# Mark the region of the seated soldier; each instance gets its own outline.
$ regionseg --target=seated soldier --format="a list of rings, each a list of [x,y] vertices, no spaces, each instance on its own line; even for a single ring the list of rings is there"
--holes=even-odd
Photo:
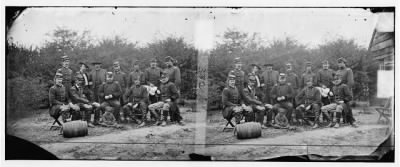
[[[235,85],[236,80],[235,79],[235,75],[229,73],[228,78],[228,86],[222,90],[222,99],[223,109],[222,114],[225,119],[229,121],[234,117],[235,117],[236,124],[240,124],[240,122],[243,117],[243,107],[245,107],[245,106],[242,100],[238,89]]]
[[[295,93],[290,84],[286,82],[286,74],[282,73],[281,73],[278,80],[279,83],[275,85],[274,86],[271,91],[271,97],[275,102],[275,103],[269,115],[271,114],[273,116],[268,116],[268,125],[272,125],[270,123],[271,118],[274,119],[274,115],[276,115],[281,107],[286,112],[285,116],[290,122],[293,108],[293,103],[292,105],[293,97],[294,93]]]
[[[296,114],[292,116],[300,119],[301,122],[303,119],[304,112],[311,109],[314,114],[314,124],[313,128],[317,128],[319,126],[318,123],[319,118],[320,114],[321,98],[320,90],[313,86],[313,78],[310,78],[306,80],[306,87],[301,90],[300,92],[296,97],[296,101],[300,104],[296,109]],[[330,119],[329,115],[326,115],[328,119],[329,121]]]
[[[332,122],[334,122],[330,125],[338,129],[340,122],[340,116],[342,115],[344,116],[343,120],[347,118],[350,123],[353,127],[357,127],[357,126],[350,110],[349,109],[350,107],[348,103],[352,100],[352,94],[348,86],[342,82],[341,78],[337,75],[334,76],[332,91],[328,93],[332,99],[332,103],[328,105],[322,106],[321,111],[326,113],[331,112],[333,116]]]
[[[279,108],[278,111],[278,113],[275,118],[275,123],[274,121],[273,127],[281,129],[285,128],[289,128],[289,122],[286,116],[287,110],[286,112],[284,108]]]
[[[255,85],[257,81],[255,77],[256,76],[250,75],[248,78],[248,86],[243,89],[243,100],[246,106],[250,106],[254,112],[248,113],[246,116],[246,121],[246,122],[250,121],[254,121],[258,122],[264,127],[263,123],[264,121],[265,111],[266,111],[264,106],[262,106],[262,102],[257,99]],[[253,116],[255,117],[254,119],[256,120],[250,119],[247,118],[247,117],[251,117]],[[252,116],[250,116],[248,115],[252,114]]]
[[[123,98],[126,103],[123,108],[123,112],[121,112],[121,120],[125,120],[125,116],[129,122],[130,117],[131,117],[138,122],[140,128],[141,127],[145,126],[145,124],[147,113],[147,109],[148,93],[146,88],[142,85],[140,85],[140,80],[141,79],[137,78],[134,81],[134,85],[131,86],[124,95]],[[140,113],[142,117],[138,118],[132,113],[135,113],[135,111]]]
[[[162,120],[161,126],[166,126],[167,124],[168,112],[169,114],[170,107],[176,100],[179,96],[177,89],[174,83],[169,81],[169,79],[168,74],[164,73],[162,73],[161,78],[160,92],[161,96],[161,101],[152,104],[148,106],[150,111],[154,114],[156,114],[156,109],[161,109],[162,111],[162,118],[157,118],[157,122],[154,124],[159,125],[160,125],[159,119],[163,119]],[[176,117],[177,119],[178,117],[177,123],[181,125],[185,125],[184,124],[181,117],[179,111],[178,113],[174,113]],[[156,117],[159,117],[157,113]]]
[[[50,107],[49,114],[54,118],[59,118],[59,116],[62,116],[62,120],[63,122],[67,122],[71,114],[71,107],[70,107],[72,104],[70,100],[69,95],[67,91],[65,86],[62,84],[63,76],[61,73],[56,73],[55,77],[54,79],[55,83],[49,90],[49,99]]]
[[[113,113],[115,118],[117,118],[117,123],[119,120],[119,113],[121,104],[120,103],[120,97],[122,93],[122,91],[120,85],[113,80],[113,73],[111,72],[107,72],[106,77],[106,82],[101,85],[100,86],[98,90],[99,98],[100,98],[102,102],[100,105],[100,109],[104,112],[106,106],[109,106],[113,108]],[[96,120],[96,115],[97,115],[101,114],[96,112],[95,115],[95,122]]]
[[[83,86],[84,78],[81,73],[77,73],[75,77],[74,85],[72,86],[70,90],[71,100],[73,104],[77,105],[80,109],[80,116],[83,121],[86,121],[89,127],[93,127],[93,126],[90,121],[91,121],[91,113],[93,109],[92,103],[88,100],[89,98],[87,97],[91,94],[87,92],[86,93]]]

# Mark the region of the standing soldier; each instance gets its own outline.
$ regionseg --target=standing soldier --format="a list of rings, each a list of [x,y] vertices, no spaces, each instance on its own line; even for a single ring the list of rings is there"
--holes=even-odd
[[[78,72],[78,73],[82,75],[84,80],[83,81],[82,85],[84,88],[85,89],[89,89],[89,78],[87,72],[88,69],[89,71],[89,68],[86,63],[82,62],[78,63],[80,64],[80,68]]]
[[[266,66],[266,70],[262,73],[261,78],[261,87],[263,87],[264,91],[264,103],[273,104],[273,99],[272,101],[270,93],[271,91],[273,86],[277,84],[279,75],[278,71],[273,70],[273,64],[267,64],[263,65]]]
[[[300,90],[299,91],[300,84],[300,80],[297,74],[293,71],[293,67],[291,62],[287,62],[286,65],[286,73],[285,73],[287,77],[287,81],[292,87],[295,93],[295,96]],[[296,104],[296,102],[294,97],[292,102],[294,107]]]
[[[316,85],[316,78],[315,73],[312,72],[312,63],[310,62],[306,62],[306,69],[305,73],[302,74],[300,84],[300,89],[303,89],[307,85],[306,81],[310,80],[310,78],[312,79],[313,83],[313,85]]]
[[[122,71],[121,70],[121,69],[119,61],[114,61],[113,64],[113,73],[114,81],[119,83],[123,92],[124,93],[128,88],[128,77],[126,73]]]
[[[326,61],[323,61],[322,67],[323,67],[322,69],[318,71],[316,75],[317,79],[317,84],[318,86],[323,87],[323,85],[328,88],[332,88],[332,84],[334,72],[333,70],[329,68],[329,63],[326,59]]]
[[[150,63],[150,67],[146,69],[144,73],[145,83],[150,86],[153,85],[157,87],[161,86],[160,85],[160,78],[162,70],[158,67],[157,66],[157,61],[154,57],[154,59],[152,59]]]
[[[62,68],[59,68],[56,73],[61,73],[63,76],[62,84],[65,86],[68,92],[72,84],[73,72],[70,68],[69,64],[70,62],[70,61],[69,57],[65,55],[65,56],[62,57]]]
[[[106,70],[101,68],[101,62],[93,62],[92,65],[94,65],[94,71],[93,69],[89,75],[89,84],[91,87],[93,94],[93,98],[92,100],[96,102],[100,102],[100,99],[98,93],[98,89],[102,83],[103,84],[106,80]]]
[[[347,62],[345,58],[342,57],[338,59],[338,66],[339,68],[337,72],[336,73],[341,77],[342,83],[346,84],[350,89],[351,90],[354,84],[354,81],[353,72],[350,68],[346,67],[346,64]]]
[[[240,92],[242,91],[245,85],[245,73],[242,69],[242,63],[239,57],[238,57],[234,59],[234,64],[235,62],[234,68],[233,70],[229,72],[228,76],[231,75],[235,76],[235,85]]]
[[[128,118],[133,116],[134,119],[138,122],[139,126],[140,127],[144,127],[146,123],[145,124],[147,114],[147,110],[148,94],[147,90],[144,85],[140,85],[140,80],[141,79],[137,78],[136,79],[133,86],[129,88],[123,96],[124,102],[126,103],[123,108],[123,112],[120,113],[122,122],[124,120],[124,116],[129,120]],[[134,113],[138,111],[141,113],[141,121],[136,117],[132,115]]]
[[[233,74],[229,74],[231,75],[228,75],[228,86],[222,90],[222,98],[223,110],[222,114],[225,119],[229,121],[234,117],[235,117],[236,124],[240,124],[241,118],[242,118],[241,111],[241,106],[243,106],[244,105],[242,100],[241,99],[239,91],[235,84],[236,80],[236,75],[235,77]]]
[[[179,91],[180,89],[181,80],[181,76],[180,69],[176,66],[173,65],[174,59],[172,57],[168,56],[166,58],[166,62],[165,62],[167,66],[164,70],[164,72],[168,75],[170,82],[174,83]]]
[[[251,64],[251,68],[252,67],[251,71],[248,75],[248,76],[252,75],[254,76],[256,80],[255,85],[256,95],[261,102],[264,100],[262,100],[263,98],[263,92],[261,86],[260,73],[261,67],[259,65],[255,64]]]
[[[141,72],[140,70],[138,62],[134,62],[133,65],[133,71],[129,74],[128,79],[128,86],[129,88],[133,86],[134,85],[134,81],[138,79],[140,80],[140,84],[144,84],[144,78],[142,70]]]
[[[248,80],[248,85],[243,91],[243,100],[246,106],[250,106],[251,107],[253,112],[249,114],[255,114],[250,116],[250,117],[254,116],[255,117],[254,120],[255,121],[260,123],[263,127],[264,126],[263,124],[265,113],[265,108],[266,107],[262,106],[262,102],[259,100],[258,99],[256,95],[256,88],[255,86],[257,81],[255,76],[253,75],[249,75]],[[250,119],[249,121],[253,121],[253,120]],[[247,117],[249,116],[248,114]]]
[[[293,89],[296,93],[299,92],[300,83],[299,79],[300,80],[298,76],[293,70],[293,66],[291,62],[287,62],[286,65],[286,73],[285,73],[287,78],[287,82],[291,85]]]
[[[113,112],[114,116],[117,120],[119,123],[120,115],[119,117],[121,103],[120,102],[120,96],[122,95],[122,91],[120,85],[116,82],[114,82],[113,73],[111,72],[107,72],[106,77],[106,82],[101,85],[100,86],[98,90],[98,95],[102,102],[100,106],[100,110],[104,111],[106,106],[110,106],[114,108]],[[99,119],[99,115],[95,113],[95,117]]]
[[[271,91],[271,97],[275,102],[271,114],[269,114],[268,119],[268,120],[272,120],[271,116],[272,114],[272,117],[277,114],[280,108],[282,108],[286,110],[286,111],[285,115],[290,122],[293,108],[293,104],[292,103],[295,92],[294,91],[290,84],[287,83],[286,78],[286,74],[282,73],[279,76],[279,83],[274,86]]]
[[[78,105],[80,109],[80,116],[83,121],[86,121],[89,127],[93,127],[93,125],[91,123],[91,113],[93,109],[91,101],[89,100],[91,95],[88,91],[88,89],[85,90],[84,88],[84,84],[85,80],[83,76],[80,72],[77,72],[76,76],[75,77],[75,82],[73,86],[71,87],[70,91],[71,99],[72,103]]]
[[[56,73],[55,78],[55,84],[49,90],[49,98],[50,108],[49,112],[50,116],[51,116],[56,119],[62,116],[62,122],[66,122],[70,114],[71,109],[70,106],[71,102],[69,98],[68,93],[65,86],[62,84],[63,78],[63,74],[59,73]]]

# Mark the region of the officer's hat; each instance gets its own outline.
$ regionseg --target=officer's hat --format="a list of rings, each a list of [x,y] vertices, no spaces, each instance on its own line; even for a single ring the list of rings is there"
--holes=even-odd
[[[120,64],[119,61],[114,61],[113,64],[113,66],[117,67],[121,65]]]
[[[305,63],[306,67],[312,66],[312,63],[309,61],[308,61]]]
[[[170,57],[172,56],[167,56],[165,59],[166,62],[174,62],[175,61],[174,58]]]
[[[69,57],[66,55],[62,56],[61,58],[63,62],[68,61],[70,61]]]
[[[113,77],[113,72],[107,72],[106,75],[108,78]]]
[[[271,63],[267,63],[262,66],[269,67],[273,67],[273,64]]]
[[[347,61],[344,57],[340,57],[337,61],[339,63],[344,62],[342,63],[347,63]]]
[[[257,69],[260,70],[261,70],[261,67],[259,65],[255,64],[251,64],[250,66],[255,67],[259,68]]]
[[[228,79],[231,80],[235,80],[236,76],[234,74],[230,72],[228,75]]]
[[[95,61],[91,63],[92,65],[101,64],[102,64],[102,63],[98,61]]]
[[[84,62],[79,62],[80,65],[84,65],[88,70],[89,68],[89,66]]]
[[[322,60],[322,64],[323,64],[326,65],[324,64],[329,65],[329,61],[328,60],[324,60],[323,62]]]
[[[75,80],[78,80],[83,81],[84,79],[83,75],[81,73],[77,72],[75,76]]]
[[[249,75],[248,80],[251,82],[256,82],[256,76],[254,75]]]
[[[58,72],[55,74],[55,78],[54,76],[55,79],[60,78],[62,79],[63,78],[63,74]]]
[[[234,59],[234,63],[237,64],[241,64],[242,62],[240,58],[241,57],[237,57]]]

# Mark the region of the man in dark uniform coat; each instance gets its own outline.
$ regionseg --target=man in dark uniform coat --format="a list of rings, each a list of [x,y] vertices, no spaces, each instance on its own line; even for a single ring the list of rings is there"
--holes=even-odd
[[[125,103],[126,103],[123,108],[123,112],[121,114],[121,118],[124,119],[125,117],[129,120],[128,118],[132,117],[139,123],[139,127],[142,127],[146,125],[147,108],[148,104],[148,94],[147,90],[144,86],[140,84],[140,80],[137,78],[132,87],[127,90],[123,97]],[[140,116],[141,121],[139,121],[138,117],[134,116],[136,112],[142,113],[141,114],[141,118]]]
[[[248,80],[248,85],[243,91],[243,100],[245,105],[251,107],[253,112],[247,113],[246,118],[249,117],[251,118],[249,119],[247,119],[246,122],[250,121],[255,121],[260,123],[263,127],[264,126],[263,123],[266,110],[261,101],[259,100],[258,99],[256,95],[256,90],[255,86],[257,81],[255,76],[253,75],[249,75]],[[252,118],[252,116],[254,116],[254,120]]]
[[[306,62],[306,70],[302,75],[300,81],[300,89],[303,89],[307,85],[306,81],[309,81],[307,80],[312,79],[314,87],[316,84],[316,76],[314,72],[312,72],[312,63],[310,62]]]
[[[263,99],[264,103],[273,104],[273,101],[270,94],[272,87],[278,83],[279,72],[274,70],[273,69],[273,64],[266,64],[263,66],[266,66],[266,70],[261,74],[261,87],[263,88],[264,92],[264,97]]]
[[[324,85],[328,88],[332,88],[333,85],[332,84],[334,72],[333,70],[329,68],[329,62],[327,61],[323,61],[322,67],[323,68],[319,70],[316,75],[317,81],[317,85],[321,87]]]
[[[141,83],[141,84],[145,84],[144,76],[142,71],[140,70],[139,61],[138,63],[137,61],[133,63],[133,71],[129,73],[128,80],[128,86],[129,88],[133,86],[135,81],[135,80],[139,79]]]
[[[151,84],[157,87],[161,86],[160,85],[160,79],[162,71],[158,66],[157,68],[157,61],[156,59],[152,59],[150,63],[150,67],[145,70],[144,74],[145,82],[147,85],[151,85]]]
[[[279,77],[279,80],[277,84],[272,88],[271,93],[271,97],[275,102],[271,113],[273,116],[277,114],[280,108],[285,109],[286,111],[286,117],[290,122],[293,108],[293,103],[292,103],[295,93],[293,89],[289,83],[287,83],[286,78],[286,74],[282,73],[281,73]],[[268,119],[271,120],[275,118],[271,118],[270,114]]]
[[[236,124],[240,124],[240,122],[242,118],[242,107],[244,104],[241,98],[241,96],[237,87],[236,86],[236,78],[233,74],[229,74],[231,75],[228,75],[228,86],[222,90],[222,99],[223,109],[222,113],[223,117],[227,120],[231,120],[234,116],[235,118]]]
[[[89,77],[89,84],[92,90],[93,94],[93,101],[101,103],[98,93],[98,89],[102,83],[103,84],[106,80],[106,70],[101,68],[101,62],[93,62],[92,65],[94,65],[94,69],[90,72]]]
[[[241,92],[246,84],[246,78],[245,73],[242,69],[242,63],[239,57],[238,57],[234,59],[234,69],[229,72],[228,75],[228,76],[231,75],[235,76],[235,85],[239,91],[240,92]]]
[[[62,83],[63,78],[63,74],[57,72],[54,79],[55,83],[49,90],[49,101],[50,105],[49,114],[54,118],[59,118],[59,116],[62,116],[62,120],[63,122],[67,122],[67,120],[69,117],[71,113],[71,109],[70,107],[71,101],[69,97],[69,93],[67,92],[66,88]]]
[[[106,82],[101,85],[100,86],[98,90],[98,94],[102,102],[100,106],[100,109],[104,112],[106,106],[109,106],[114,108],[113,112],[114,116],[117,120],[117,122],[120,122],[120,115],[119,117],[121,104],[120,101],[120,97],[122,94],[122,90],[120,86],[117,82],[114,81],[112,72],[107,72],[106,78]]]
[[[89,127],[94,127],[91,123],[91,114],[93,110],[92,102],[89,100],[91,95],[92,94],[87,91],[89,91],[88,89],[84,89],[84,84],[85,80],[82,74],[78,72],[77,72],[75,76],[75,82],[73,86],[71,87],[70,92],[71,102],[74,104],[79,106],[80,110],[80,116],[81,120],[86,121]]]
[[[66,89],[68,92],[72,84],[73,76],[73,72],[70,68],[70,60],[68,56],[63,56],[62,59],[62,67],[58,69],[56,73],[61,73],[63,76],[63,83],[62,83],[66,88]]]

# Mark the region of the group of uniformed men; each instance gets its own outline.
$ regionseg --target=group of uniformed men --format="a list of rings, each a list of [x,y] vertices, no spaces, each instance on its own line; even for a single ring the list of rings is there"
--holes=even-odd
[[[293,69],[293,65],[289,62],[286,63],[286,69],[283,73],[273,70],[273,64],[265,64],[266,70],[261,72],[261,67],[256,64],[251,64],[251,72],[246,74],[242,68],[243,65],[239,57],[234,59],[235,66],[233,70],[228,73],[227,85],[222,92],[223,117],[229,121],[235,117],[236,124],[243,122],[259,122],[263,128],[271,127],[282,128],[287,128],[292,125],[300,125],[309,124],[316,128],[320,126],[324,120],[328,122],[326,127],[333,127],[338,128],[342,119],[342,123],[351,125],[357,127],[349,103],[352,99],[352,87],[354,83],[353,74],[352,70],[346,66],[346,59],[340,57],[337,61],[339,69],[335,71],[329,68],[329,61],[322,61],[322,68],[315,73],[313,71],[311,62],[305,62],[305,72],[299,77]]]
[[[93,62],[94,69],[88,72],[88,64],[81,62],[79,71],[74,73],[70,68],[69,63],[70,61],[68,56],[62,56],[62,67],[56,71],[55,79],[55,84],[49,89],[50,115],[56,119],[61,116],[63,122],[75,120],[80,120],[87,121],[89,127],[105,124],[112,125],[120,123],[134,121],[141,127],[146,125],[149,110],[150,111],[151,119],[155,121],[155,125],[167,126],[167,119],[169,114],[171,123],[177,123],[184,126],[177,104],[177,100],[180,93],[179,89],[181,81],[180,70],[174,63],[176,60],[169,56],[165,58],[166,68],[162,69],[157,66],[157,59],[152,59],[148,68],[143,72],[140,70],[138,61],[133,64],[133,71],[128,74],[122,71],[120,65],[119,61],[114,61],[112,68],[109,72],[101,67],[102,62]],[[94,114],[93,122],[91,115]]]

